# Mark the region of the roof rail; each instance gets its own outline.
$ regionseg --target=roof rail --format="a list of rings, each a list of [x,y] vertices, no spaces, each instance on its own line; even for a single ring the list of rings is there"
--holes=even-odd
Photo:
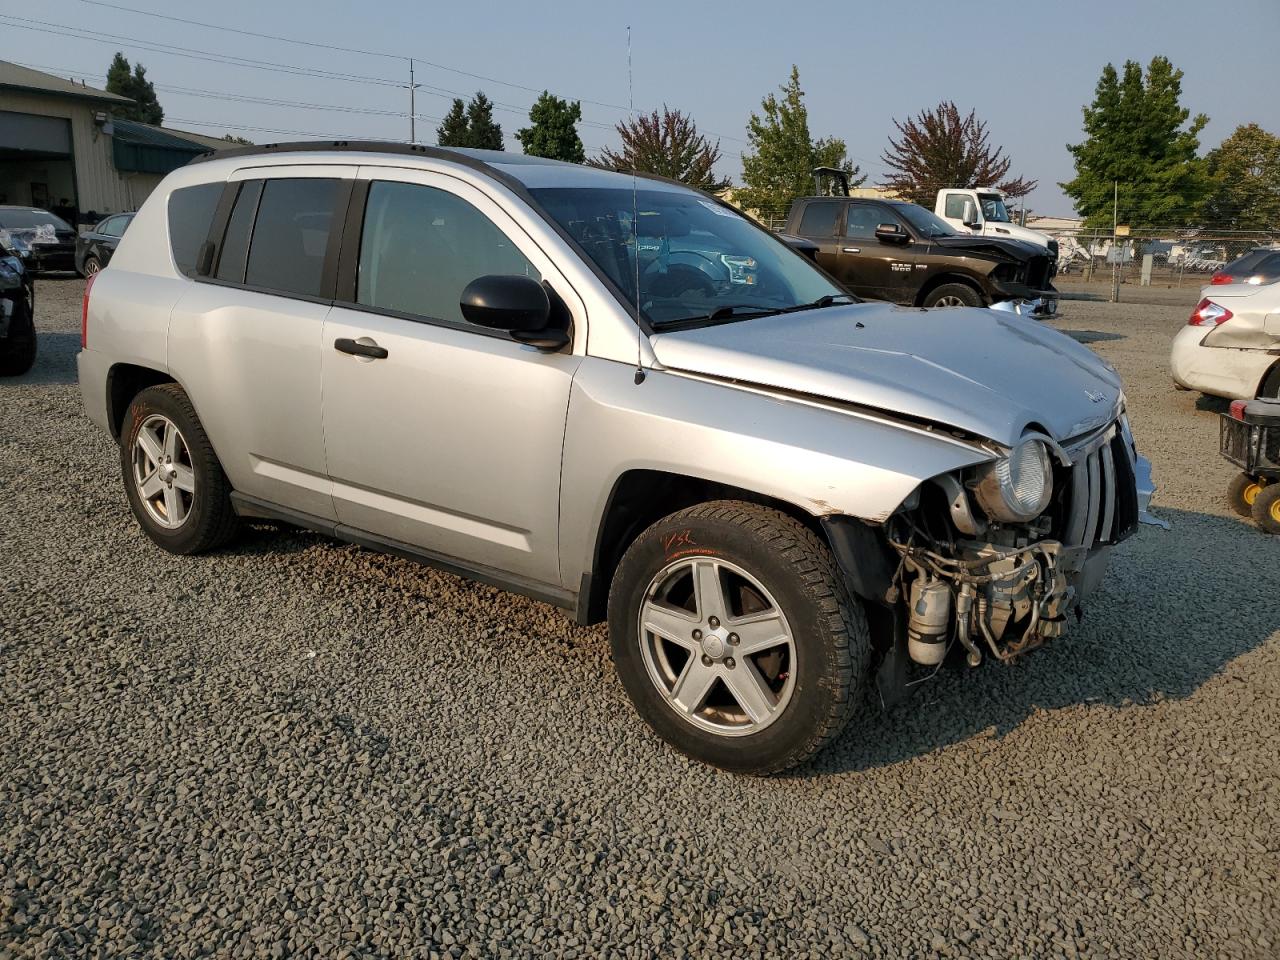
[[[328,140],[324,141],[305,141],[259,144],[212,150],[194,158],[191,162],[196,163],[216,159],[299,152],[342,151],[369,153],[386,153],[423,156],[435,159],[444,159],[476,167],[488,168],[488,164],[471,156],[451,149],[393,141],[353,140]]]

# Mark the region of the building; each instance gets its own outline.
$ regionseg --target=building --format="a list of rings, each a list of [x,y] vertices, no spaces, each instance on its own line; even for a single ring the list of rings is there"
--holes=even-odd
[[[201,154],[228,144],[215,138],[114,118],[111,111],[130,102],[126,97],[0,60],[0,203],[41,207],[87,223],[104,214],[136,210],[165,175]]]

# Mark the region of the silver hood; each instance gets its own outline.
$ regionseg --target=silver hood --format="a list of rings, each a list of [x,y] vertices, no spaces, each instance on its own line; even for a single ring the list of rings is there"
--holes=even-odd
[[[1119,414],[1123,386],[1115,371],[1091,351],[1065,335],[1027,318],[981,308],[913,309],[878,303],[861,303],[721,324],[699,329],[656,334],[652,339],[656,359],[666,368],[819,397],[954,427],[1010,446],[1032,425],[1037,424],[1061,442],[1111,421]]]

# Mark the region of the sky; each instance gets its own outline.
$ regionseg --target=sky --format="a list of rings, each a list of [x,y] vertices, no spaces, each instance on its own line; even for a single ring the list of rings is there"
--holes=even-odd
[[[41,0],[0,0],[0,58],[101,85],[115,50],[145,65],[165,110],[167,125],[215,135],[231,132],[261,142],[328,136],[409,139],[407,57],[415,58],[417,141],[430,144],[452,98],[482,90],[496,103],[509,150],[520,149],[513,133],[527,122],[527,109],[542,89],[584,102],[581,135],[589,155],[618,141],[612,125],[626,116],[632,94],[637,112],[666,105],[686,111],[724,152],[719,171],[739,181],[748,118],[798,65],[813,135],[844,138],[851,156],[875,184],[886,172],[880,157],[898,120],[950,98],[965,112],[973,107],[1014,163],[1010,173],[1040,181],[1027,205],[1040,215],[1071,216],[1071,202],[1056,185],[1074,174],[1066,144],[1081,139],[1081,107],[1090,101],[1103,65],[1164,54],[1184,71],[1183,106],[1211,117],[1200,139],[1205,152],[1245,122],[1280,133],[1280,0],[1235,0],[1226,6],[1180,0],[970,2],[858,0],[808,6],[756,0],[617,3],[601,0],[451,2],[298,0]],[[307,46],[162,19],[146,12],[314,43]],[[633,84],[628,84],[628,26]]]

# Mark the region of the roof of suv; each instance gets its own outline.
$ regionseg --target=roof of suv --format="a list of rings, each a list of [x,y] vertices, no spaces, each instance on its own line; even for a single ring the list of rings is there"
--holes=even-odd
[[[631,172],[623,173],[555,160],[496,150],[439,147],[395,142],[338,140],[293,142],[257,145],[213,151],[195,158],[192,163],[230,158],[313,153],[319,155],[338,153],[355,153],[394,158],[417,157],[457,163],[497,180],[509,183],[514,181],[525,189],[596,186],[602,188],[630,186]],[[636,173],[648,182],[646,187],[693,190],[686,185],[651,174]]]

